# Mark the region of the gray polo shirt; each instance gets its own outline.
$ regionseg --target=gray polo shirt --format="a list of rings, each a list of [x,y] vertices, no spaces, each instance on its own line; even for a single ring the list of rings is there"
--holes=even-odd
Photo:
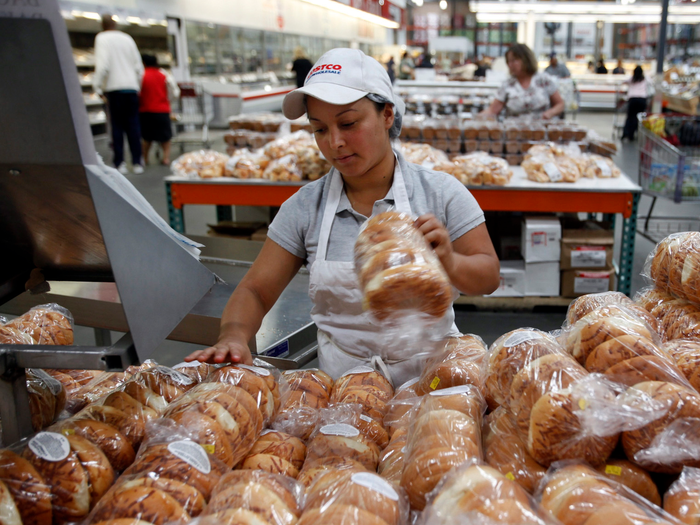
[[[484,215],[475,199],[463,184],[449,174],[438,172],[407,162],[401,154],[397,153],[412,211],[415,216],[431,212],[445,225],[453,241],[484,222]],[[321,223],[330,188],[331,177],[327,176],[304,186],[283,204],[269,228],[268,237],[290,253],[303,259],[308,266],[316,259]],[[352,261],[355,242],[362,224],[368,219],[354,210],[343,190],[331,231],[327,256],[328,261]],[[385,211],[394,204],[393,185],[385,198],[375,202],[373,213]]]

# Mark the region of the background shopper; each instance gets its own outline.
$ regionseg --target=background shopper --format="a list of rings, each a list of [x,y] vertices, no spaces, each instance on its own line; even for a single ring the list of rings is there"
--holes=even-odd
[[[110,117],[114,155],[114,165],[123,173],[127,173],[127,166],[124,160],[124,133],[127,137],[131,153],[134,173],[143,173],[139,113],[139,92],[144,69],[138,49],[132,37],[118,30],[116,23],[110,14],[103,14],[102,19],[103,31],[95,37],[95,71],[93,83],[94,91],[106,99]]]
[[[306,55],[305,50],[301,47],[297,47],[294,52],[294,59],[291,70],[296,73],[296,84],[297,88],[302,87],[308,74],[312,68],[313,65]]]
[[[179,87],[170,73],[163,69],[159,68],[156,57],[151,55],[143,55],[142,59],[145,67],[145,72],[142,82],[139,107],[141,131],[143,142],[143,152],[144,164],[148,164],[148,156],[152,143],[156,142],[161,145],[163,152],[162,164],[170,165],[170,153],[172,133],[172,128],[170,115],[171,111],[170,101],[179,97],[180,93]]]
[[[653,85],[645,78],[642,67],[638,65],[634,70],[632,78],[626,82],[628,85],[627,98],[628,96],[628,106],[627,117],[622,137],[622,139],[634,140],[638,125],[637,115],[642,112],[646,111],[648,97],[652,96],[654,92]]]

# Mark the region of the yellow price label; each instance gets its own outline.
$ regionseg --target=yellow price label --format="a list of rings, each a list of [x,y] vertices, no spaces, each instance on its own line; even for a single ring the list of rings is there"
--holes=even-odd
[[[74,435],[75,434],[75,430],[73,429],[66,428],[62,430],[62,434],[66,436]]]
[[[617,476],[621,476],[622,472],[622,468],[620,466],[610,465],[606,465],[605,472],[607,474],[609,474]]]
[[[578,402],[578,405],[581,410],[585,410],[587,408],[588,404],[588,403],[585,399],[581,398]]]
[[[440,383],[440,379],[439,377],[435,377],[430,384],[430,388],[433,390],[435,390],[439,384]]]
[[[509,480],[514,481],[515,481],[515,477],[512,472],[509,472],[505,475]]]
[[[208,454],[214,454],[215,452],[215,445],[211,444],[203,444],[202,447]]]

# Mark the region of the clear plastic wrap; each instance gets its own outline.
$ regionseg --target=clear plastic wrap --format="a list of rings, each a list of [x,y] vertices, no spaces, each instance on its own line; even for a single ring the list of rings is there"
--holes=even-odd
[[[288,386],[282,394],[280,411],[272,425],[275,429],[288,433],[304,440],[309,438],[319,420],[319,409],[327,408],[330,401],[330,394],[333,384],[332,378],[320,370],[297,370],[286,372],[282,374]]]
[[[392,438],[388,445],[383,451],[379,459],[379,463],[377,472],[382,477],[388,481],[396,485],[400,485],[401,478],[404,466],[404,461],[407,450],[407,431],[400,434],[395,434]]]
[[[191,523],[209,524],[232,523],[239,524],[294,525],[301,514],[301,504],[303,493],[302,487],[288,477],[260,471],[231,471],[223,476],[214,490],[210,501],[200,519]]]
[[[498,338],[490,347],[486,367],[485,377],[486,397],[489,406],[492,410],[505,403],[509,394],[513,378],[518,371],[533,361],[545,355],[552,354],[564,354],[565,352],[554,337],[547,333],[533,328],[521,328],[507,333]]]
[[[87,383],[78,390],[67,404],[67,408],[69,412],[75,413],[82,409],[87,405],[115,391],[125,383],[126,379],[126,375],[121,372],[102,372]]]
[[[625,486],[607,478],[583,463],[561,462],[550,469],[539,491],[541,506],[564,525],[607,525],[614,523],[635,525],[658,523],[678,525],[677,521],[661,509]]]
[[[62,371],[47,369],[45,372],[53,378],[60,382],[64,389],[66,397],[66,405],[64,408],[70,413],[74,412],[73,405],[75,402],[75,397],[80,389],[81,387],[80,383],[70,376]]]
[[[629,461],[624,459],[608,459],[605,464],[598,466],[596,470],[608,479],[625,486],[647,500],[651,503],[657,506],[661,506],[661,498],[657,487],[649,473],[643,469]]]
[[[32,422],[32,426],[36,432],[45,428],[55,421],[66,406],[66,392],[62,384],[57,380],[49,375],[41,369],[26,369],[26,382],[29,399]]]
[[[416,392],[421,395],[440,389],[467,384],[483,388],[483,373],[487,358],[487,347],[479,336],[469,334],[460,337],[447,340],[439,353],[427,361],[423,372],[416,387]]]
[[[193,362],[183,362],[172,366],[173,370],[185,375],[191,379],[197,384],[205,381],[209,374],[214,370],[213,366],[206,363],[197,361]]]
[[[426,503],[426,497],[447,472],[469,459],[482,458],[481,441],[481,417],[486,407],[483,397],[476,387],[465,385],[434,392],[424,397],[408,432],[407,450],[404,459],[404,467],[401,478],[401,486],[406,490],[413,509],[422,510]]]
[[[500,407],[487,416],[482,431],[482,435],[485,461],[492,467],[498,470],[509,479],[519,483],[528,493],[533,493],[539,482],[545,477],[546,469],[536,462],[528,452],[510,415],[505,407]]]
[[[616,304],[628,306],[634,303],[627,295],[620,292],[614,291],[607,292],[587,294],[572,301],[567,310],[566,321],[567,325],[572,325],[586,315],[602,306],[612,304]]]
[[[265,169],[269,164],[269,159],[261,153],[252,152],[246,149],[242,149],[235,152],[226,162],[224,170],[224,176],[242,179],[259,179],[263,178],[263,173]]]
[[[73,331],[73,318],[68,310],[54,303],[50,303],[34,307],[24,314],[10,321],[4,325],[4,329],[15,330],[30,336],[33,340],[33,344],[50,345],[72,345],[74,340]]]
[[[669,488],[664,496],[663,506],[664,510],[681,522],[687,525],[697,525],[700,520],[700,469],[691,467],[684,467],[680,476]]]
[[[368,367],[361,366],[348,371],[335,382],[331,395],[331,402],[357,404],[361,405],[363,413],[382,422],[388,410],[388,404],[394,394],[394,390],[390,382],[380,373]]]
[[[304,524],[329,523],[341,525],[377,523],[375,524],[400,525],[408,521],[409,509],[407,499],[403,491],[375,474],[367,472],[355,473],[341,471],[325,476],[314,484],[307,493],[303,513],[299,523]]]
[[[273,181],[288,182],[297,182],[303,180],[303,173],[298,164],[298,157],[294,154],[289,154],[282,157],[272,160],[262,173],[262,178]]]
[[[313,181],[319,179],[327,173],[331,167],[330,163],[324,158],[315,142],[305,146],[300,146],[294,149],[294,153],[297,158],[297,163],[299,168],[302,173],[303,178]]]
[[[306,457],[306,446],[299,438],[277,431],[265,430],[240,465],[240,469],[255,470],[262,470],[274,474],[280,474],[293,478],[297,478]]]
[[[673,296],[653,286],[649,286],[641,289],[634,295],[634,302],[649,312],[650,312],[657,306],[671,300],[675,299]]]
[[[145,432],[145,422],[144,418],[132,415],[117,408],[111,406],[100,404],[91,404],[73,416],[69,421],[92,420],[99,421],[107,424],[118,430],[129,442],[132,446],[136,450],[144,438]]]
[[[418,386],[419,377],[408,381],[396,389],[394,396],[388,404],[388,409],[383,422],[391,438],[399,428],[407,428],[411,420],[411,412],[417,405],[420,401],[420,397],[416,390]]]
[[[140,372],[133,376],[131,380],[140,383],[162,397],[169,403],[175,400],[181,396],[196,385],[196,381],[187,375],[166,366],[159,365]]]
[[[21,523],[27,525],[52,525],[53,519],[51,486],[46,482],[44,478],[28,460],[8,449],[0,449],[0,480],[7,489],[21,519]]]
[[[307,444],[307,452],[304,469],[310,468],[320,463],[326,463],[334,459],[349,459],[355,461],[365,467],[369,471],[376,473],[380,451],[376,443],[362,434],[357,427],[344,423],[331,423],[319,427]]]
[[[63,523],[79,521],[83,519],[113,484],[115,477],[113,469],[106,457],[98,447],[86,439],[76,435],[67,435],[51,432],[40,432],[28,440],[21,453],[22,457],[29,461],[50,488],[53,523]]]
[[[398,319],[406,316],[409,311],[424,315],[429,319],[440,319],[451,306],[453,298],[451,284],[439,260],[415,225],[413,218],[406,214],[391,211],[376,215],[365,223],[355,244],[355,267],[364,297],[364,307],[372,312],[378,320]]]
[[[563,156],[557,156],[555,157],[542,154],[531,153],[534,147],[528,151],[528,155],[521,165],[525,172],[528,179],[537,182],[567,182],[572,183],[577,181],[581,177],[578,167],[574,161],[567,157]]]
[[[423,144],[406,142],[401,144],[403,154],[407,161],[416,164],[426,167],[431,169],[437,165],[445,164],[449,164],[449,159],[445,153],[427,144]]]
[[[462,156],[453,157],[452,162],[457,168],[456,172],[451,174],[457,177],[460,181],[467,185],[494,185],[503,186],[508,184],[512,177],[512,171],[509,166],[507,160],[489,155],[484,152],[476,152]],[[435,169],[440,169],[437,165]]]
[[[619,178],[621,174],[620,170],[610,158],[595,154],[586,154],[582,156],[585,160],[585,163],[581,171],[582,176],[589,178]]]
[[[700,391],[700,341],[696,340],[692,340],[678,339],[679,340],[670,341],[664,344],[662,348],[667,353],[674,359],[679,368],[691,385],[696,391]]]
[[[264,154],[271,159],[275,160],[294,153],[295,148],[302,146],[316,145],[312,135],[306,131],[301,130],[280,138],[269,143],[263,148]]]
[[[276,378],[270,370],[258,367],[249,367],[245,365],[231,365],[216,369],[210,376],[205,383],[224,383],[241,388],[250,394],[263,417],[263,422],[266,427],[273,419],[280,405],[280,393]]]
[[[218,178],[223,177],[226,163],[229,157],[227,155],[211,150],[201,150],[183,154],[172,162],[171,167],[172,172],[177,176],[191,178]]]
[[[645,264],[642,275],[655,283],[656,287],[675,296],[700,305],[700,232],[691,231],[672,234],[661,241],[649,255]]]
[[[515,482],[493,468],[480,464],[476,461],[469,461],[445,477],[430,496],[431,502],[420,517],[419,525],[447,525],[472,523],[481,525],[502,523],[509,524],[519,524],[542,525],[553,522],[526,491]]]

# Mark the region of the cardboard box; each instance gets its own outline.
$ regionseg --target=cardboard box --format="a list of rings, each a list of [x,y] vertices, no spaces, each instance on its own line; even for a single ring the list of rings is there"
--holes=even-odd
[[[521,247],[521,241],[520,236],[502,236],[500,239],[500,247],[499,258],[502,260],[522,260]]]
[[[541,217],[526,217],[522,223],[522,241],[521,252],[526,263],[539,262],[552,262],[560,260],[562,231],[560,222],[558,218],[553,216],[550,217],[545,216]]]
[[[525,263],[525,296],[539,296],[544,297],[559,296],[560,284],[559,273],[560,269],[559,262],[543,262]]]
[[[562,236],[561,247],[561,269],[585,268],[602,270],[613,266],[613,260],[614,232],[609,230],[593,229],[570,230],[565,229]]]
[[[613,267],[602,270],[570,269],[561,271],[561,295],[564,297],[576,297],[587,294],[611,291],[615,289],[615,271]]]
[[[493,297],[523,297],[525,294],[525,265],[523,261],[500,261],[500,284],[498,289],[489,296]]]

